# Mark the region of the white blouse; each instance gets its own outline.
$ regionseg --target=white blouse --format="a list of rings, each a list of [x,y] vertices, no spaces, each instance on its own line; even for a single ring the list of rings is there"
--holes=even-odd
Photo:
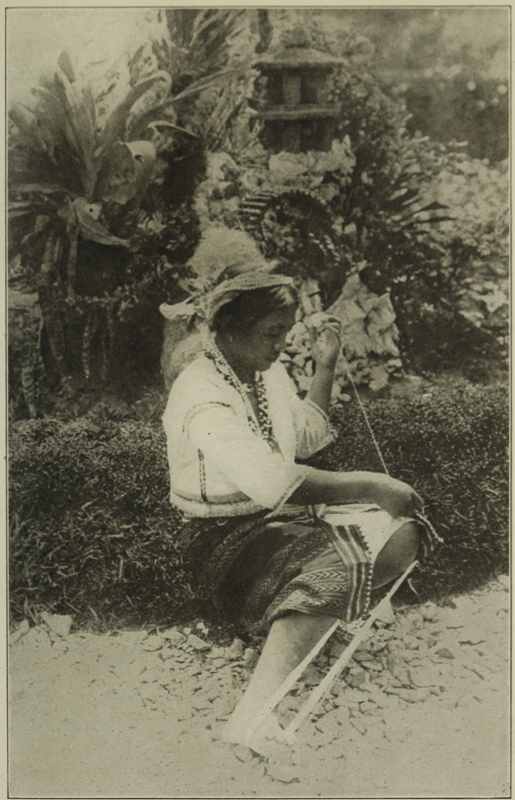
[[[184,369],[173,384],[163,419],[166,434],[171,486],[171,501],[189,517],[208,517],[245,515],[268,509],[278,509],[304,480],[307,470],[294,462],[296,458],[307,458],[335,439],[327,415],[314,403],[307,399],[302,401],[297,395],[293,384],[281,362],[277,361],[263,375],[269,406],[269,412],[279,452],[273,450],[270,444],[251,430],[243,400],[237,391],[220,374],[211,360],[202,355]]]

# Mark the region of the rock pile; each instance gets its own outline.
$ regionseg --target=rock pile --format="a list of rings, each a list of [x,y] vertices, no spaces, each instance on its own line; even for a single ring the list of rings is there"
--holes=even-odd
[[[378,764],[399,752],[400,744],[413,759],[413,747],[436,748],[443,758],[452,741],[453,755],[467,759],[475,751],[479,760],[489,741],[495,742],[507,714],[509,667],[508,623],[509,603],[509,580],[504,575],[486,588],[438,606],[430,603],[396,611],[393,623],[377,622],[370,638],[358,648],[348,668],[297,733],[297,766],[292,770],[264,763],[245,748],[234,748],[233,762],[279,785],[301,780],[303,773],[313,761],[333,764],[344,759],[346,774],[363,775],[363,765],[368,757]],[[155,634],[143,631],[115,631],[106,637],[84,632],[70,633],[71,618],[46,614],[40,625],[32,628],[24,621],[11,636],[10,663],[11,687],[11,720],[16,718],[19,708],[33,704],[42,715],[47,696],[50,719],[58,691],[61,708],[73,709],[81,697],[85,708],[130,708],[131,729],[139,730],[146,714],[166,726],[174,725],[174,736],[191,739],[191,734],[202,730],[215,747],[230,752],[230,747],[219,742],[222,726],[243,692],[259,656],[259,648],[235,639],[229,647],[223,647],[210,640],[210,631],[202,621],[190,627],[173,627]],[[345,646],[331,639],[322,654],[307,668],[296,687],[281,702],[277,712],[282,724],[287,725]],[[45,687],[37,677],[46,675]]]
[[[353,275],[346,282],[339,297],[326,313],[337,317],[341,321],[343,353],[336,366],[332,402],[347,402],[351,399],[348,393],[350,385],[349,372],[355,385],[378,392],[388,385],[390,378],[402,378],[402,363],[398,347],[398,332],[395,322],[395,314],[388,295],[377,296],[361,282],[359,275]],[[309,308],[303,307],[303,314],[289,333],[287,347],[280,357],[301,392],[308,391],[314,372],[314,362],[311,355],[311,338],[310,327],[312,323]],[[299,296],[303,305],[303,286]]]

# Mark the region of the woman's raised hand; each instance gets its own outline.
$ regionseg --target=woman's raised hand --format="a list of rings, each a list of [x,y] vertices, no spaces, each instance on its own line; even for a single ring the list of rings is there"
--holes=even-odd
[[[341,322],[337,317],[318,312],[310,316],[309,326],[312,340],[312,356],[318,366],[334,369],[341,350]]]
[[[415,511],[422,510],[424,504],[422,499],[414,489],[406,483],[382,474],[377,474],[373,481],[373,488],[374,500],[382,509],[386,511],[394,518],[412,516]]]

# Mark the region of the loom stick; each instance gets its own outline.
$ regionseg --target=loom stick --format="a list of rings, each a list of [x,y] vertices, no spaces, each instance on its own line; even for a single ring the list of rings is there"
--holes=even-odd
[[[251,723],[247,732],[247,738],[251,738],[254,733],[269,713],[271,713],[286,694],[291,690],[306,668],[320,651],[325,644],[340,624],[340,620],[336,620],[317,642],[306,656],[289,674],[273,693],[260,711]]]
[[[418,563],[414,561],[397,580],[387,594],[373,610],[367,620],[318,686],[313,691],[305,703],[285,730],[285,738],[288,744],[293,744],[295,733],[302,723],[309,715],[332,685],[334,681],[345,667],[356,650],[366,637],[382,606],[386,605],[402,583]]]

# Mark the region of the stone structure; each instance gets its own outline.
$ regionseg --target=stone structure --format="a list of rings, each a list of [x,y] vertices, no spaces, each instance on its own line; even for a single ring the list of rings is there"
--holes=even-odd
[[[310,150],[329,151],[335,134],[335,120],[341,111],[338,106],[330,102],[328,95],[328,77],[335,67],[343,63],[344,59],[336,58],[324,52],[310,48],[308,40],[302,32],[296,31],[284,43],[281,50],[261,56],[254,65],[267,79],[265,103],[258,110],[259,117],[264,121],[263,144],[273,152],[306,152]]]

